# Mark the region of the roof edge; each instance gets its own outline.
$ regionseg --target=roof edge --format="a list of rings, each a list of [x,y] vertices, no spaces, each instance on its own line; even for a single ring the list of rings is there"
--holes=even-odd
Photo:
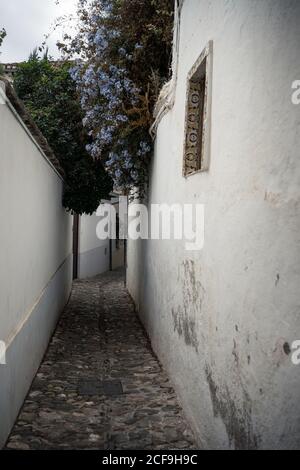
[[[37,144],[40,149],[46,158],[49,162],[64,180],[65,176],[65,173],[53,151],[50,146],[47,140],[42,133],[36,124],[22,101],[17,95],[9,81],[4,77],[0,76],[0,81],[4,83],[5,87],[5,95],[17,114],[24,125],[28,130],[33,139]]]

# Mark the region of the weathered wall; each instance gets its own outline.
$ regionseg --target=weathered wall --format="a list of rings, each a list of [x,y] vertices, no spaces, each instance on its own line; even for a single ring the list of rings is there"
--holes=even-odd
[[[184,407],[202,446],[208,448],[300,448],[300,367],[292,364],[289,350],[292,342],[300,337],[299,296],[300,274],[300,164],[299,157],[300,135],[300,107],[291,103],[291,83],[300,77],[300,2],[296,0],[186,0],[183,4],[175,106],[163,119],[158,128],[155,154],[151,174],[150,203],[204,203],[206,212],[204,249],[200,252],[186,252],[182,241],[158,241],[128,242],[128,286],[140,310],[141,317],[150,335],[155,350],[171,375]],[[209,40],[213,40],[212,138],[210,170],[186,179],[182,177],[183,144],[187,74]]]
[[[61,311],[68,299],[72,280],[72,219],[62,208],[62,179],[52,166],[18,116],[8,102],[0,102],[0,275],[0,341],[5,341],[7,348],[6,365],[0,365],[0,447],[4,444],[44,353]]]
[[[91,277],[105,272],[110,269],[110,263],[109,240],[102,240],[98,239],[96,232],[97,225],[101,219],[94,213],[92,216],[84,215],[80,217],[79,246],[79,268],[78,272],[81,279]]]

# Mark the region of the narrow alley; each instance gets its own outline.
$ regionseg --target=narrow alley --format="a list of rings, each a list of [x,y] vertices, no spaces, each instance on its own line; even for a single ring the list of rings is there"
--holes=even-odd
[[[152,351],[150,344],[136,315],[132,301],[125,288],[122,272],[116,271],[88,280],[75,282],[70,300],[65,309],[49,347],[6,446],[7,449],[95,449],[102,450],[147,449],[194,449],[193,437],[185,420],[171,384]]]

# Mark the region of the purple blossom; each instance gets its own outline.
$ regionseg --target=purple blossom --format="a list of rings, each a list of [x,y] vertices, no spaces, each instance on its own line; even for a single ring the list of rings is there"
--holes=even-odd
[[[143,46],[137,42],[132,51],[127,51],[119,42],[120,33],[105,26],[104,17],[108,18],[112,12],[110,0],[101,0],[92,3],[90,20],[94,27],[85,33],[85,39],[89,50],[93,51],[94,56],[84,62],[78,62],[70,69],[70,75],[76,83],[80,96],[81,105],[84,112],[83,123],[92,141],[86,148],[89,154],[94,158],[100,158],[107,148],[111,149],[105,164],[107,169],[118,185],[126,184],[137,185],[142,177],[147,159],[151,151],[150,139],[146,132],[144,138],[139,135],[132,137],[130,129],[130,117],[124,111],[125,107],[138,105],[141,92],[134,82],[128,77],[127,70],[119,64],[125,59],[129,61],[133,60],[135,51],[141,50]],[[110,45],[115,41],[118,58],[115,63],[111,63],[109,53]]]

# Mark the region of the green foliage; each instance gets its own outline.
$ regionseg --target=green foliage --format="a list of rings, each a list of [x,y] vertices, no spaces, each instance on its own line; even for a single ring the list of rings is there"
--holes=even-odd
[[[3,27],[0,31],[0,48],[1,48],[3,41],[6,36],[6,32],[4,28]],[[0,76],[3,72],[3,68],[0,63]],[[1,51],[0,54],[1,56]]]
[[[89,138],[82,125],[82,114],[75,85],[69,74],[70,63],[54,63],[49,61],[46,54],[43,59],[39,58],[35,50],[27,62],[19,65],[14,84],[17,94],[22,100],[51,147],[65,172],[65,187],[63,199],[63,203],[67,210],[80,214],[84,213],[91,214],[96,210],[101,199],[107,198],[112,189],[112,181],[100,163],[93,160],[86,150]]]
[[[6,36],[6,32],[4,28],[3,27],[0,31],[0,48],[2,45],[3,41]]]

